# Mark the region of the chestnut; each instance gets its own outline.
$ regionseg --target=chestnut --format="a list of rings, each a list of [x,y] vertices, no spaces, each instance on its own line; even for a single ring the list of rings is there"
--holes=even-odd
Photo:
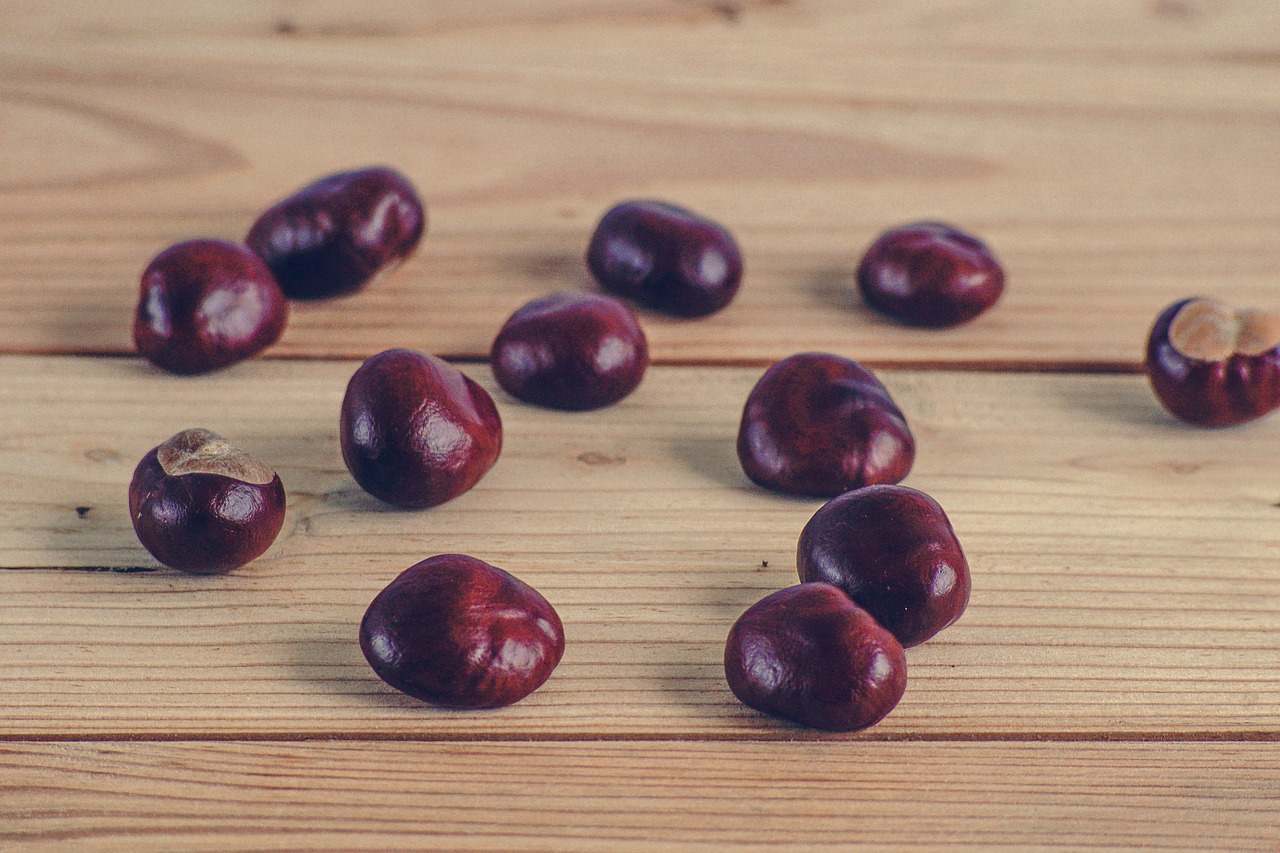
[[[946,513],[932,497],[914,489],[893,485],[877,485],[851,491],[830,500],[813,515],[800,535],[797,557],[799,579],[804,582],[819,581],[837,586],[895,636],[904,648],[920,644],[956,621],[964,611],[970,595],[971,581],[967,562]]]
[[[915,445],[903,415],[883,385],[870,371],[851,360],[824,353],[801,353],[771,365],[751,391],[745,405],[737,441],[737,452],[745,474],[760,486],[788,494],[828,497],[868,484],[894,483],[906,477],[914,461]]]
[[[719,311],[727,305],[738,291],[743,270],[742,258],[737,245],[728,229],[691,211],[663,201],[633,199],[614,206],[600,220],[589,243],[586,260],[591,273],[604,288],[662,312],[681,317],[699,317]]]
[[[814,728],[832,731],[856,731],[880,722],[897,704],[906,688],[905,652],[894,636],[840,590],[826,583],[805,583],[770,594],[746,610],[731,628],[726,645],[724,662],[727,681],[735,697],[751,708]]]
[[[264,461],[231,444],[227,439],[206,429],[185,429],[146,454],[136,468],[129,489],[130,516],[139,541],[160,563],[190,574],[220,574],[246,564],[263,554],[279,535],[285,517],[285,494],[280,478]]]
[[[513,704],[538,689],[549,677],[564,655],[565,639],[562,624],[553,606],[537,591],[509,573],[471,556],[447,553],[424,560],[403,572],[376,596],[367,609],[360,627],[360,646],[374,673],[395,689],[432,704],[450,708],[492,708]]]
[[[600,294],[561,292],[533,300],[516,311],[505,323],[492,344],[491,365],[499,384],[514,397],[539,405],[566,410],[591,410],[615,403],[630,394],[639,384],[648,365],[648,342],[633,312],[617,300]]]
[[[864,300],[872,308],[909,325],[938,328],[951,327],[970,321],[991,307],[1000,297],[1004,288],[1004,272],[987,246],[978,239],[944,223],[919,221],[884,232],[867,250],[858,268],[856,278]]]
[[[1240,310],[1213,299],[1198,297],[1174,302],[1159,315],[1149,334],[1146,356],[1147,373],[1159,402],[1174,416],[1191,424],[1210,427],[1234,425],[1261,417],[1280,406],[1280,314],[1255,310]]]
[[[367,359],[350,379],[341,408],[340,441],[344,462],[359,485],[378,499],[403,507],[420,508],[438,505],[467,491],[495,464],[501,450],[503,435],[499,413],[489,393],[455,367],[438,358],[408,349],[391,349]]]
[[[415,189],[404,176],[389,168],[375,167],[329,175],[305,187],[265,211],[251,227],[244,242],[269,265],[287,296],[299,299],[320,299],[353,293],[363,288],[373,277],[396,266],[413,252],[425,230],[427,213]]]
[[[141,275],[140,296],[132,331],[138,353],[161,368],[177,374],[197,374],[215,370],[249,358],[280,339],[288,318],[288,302],[270,271],[258,257],[244,247],[223,241],[202,239],[179,243],[159,253]]]

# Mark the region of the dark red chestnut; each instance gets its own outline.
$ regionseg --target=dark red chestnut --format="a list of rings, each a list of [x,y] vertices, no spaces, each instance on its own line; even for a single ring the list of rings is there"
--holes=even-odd
[[[450,708],[491,708],[514,704],[540,687],[560,662],[565,648],[564,630],[556,612],[541,594],[509,573],[470,556],[450,554],[431,557],[404,571],[374,598],[360,626],[360,642],[364,655],[378,676],[397,690],[431,703]]]
[[[378,499],[404,507],[419,508],[435,506],[468,491],[495,464],[502,446],[502,426],[496,406],[488,392],[456,368],[441,359],[407,349],[391,349],[367,359],[351,378],[342,405],[339,438],[345,463],[359,485]]]
[[[1239,310],[1212,299],[1194,298],[1179,301],[1165,309],[1155,322],[1149,336],[1146,357],[1147,372],[1158,399],[1169,412],[1183,421],[1202,426],[1229,426],[1263,416],[1280,406],[1280,315],[1256,310]]]
[[[906,688],[906,663],[903,649],[893,635],[837,588],[823,583],[806,583],[772,593],[748,609],[731,628],[725,651],[725,672],[730,689],[741,702],[757,710],[815,728],[832,731],[856,731],[880,722],[897,704]]]
[[[877,485],[855,490],[834,498],[818,510],[804,528],[799,541],[797,562],[801,582],[822,581],[836,586],[867,611],[905,647],[917,646],[957,620],[967,606],[971,585],[968,564],[945,512],[933,498],[917,490],[895,485]]]
[[[426,227],[425,207],[407,178],[390,169],[378,167],[329,175],[309,185],[265,211],[249,230],[245,243],[269,265],[288,297],[314,300],[348,294],[362,289],[375,275],[395,267],[414,251]]]
[[[914,461],[915,444],[903,415],[886,390],[871,372],[853,361],[824,353],[806,353],[791,356],[770,367],[752,390],[745,405],[737,441],[738,456],[745,472],[753,481],[769,489],[790,494],[827,497],[868,484],[897,482],[906,476]]]
[[[648,364],[647,340],[633,312],[619,301],[607,296],[587,293],[563,292],[536,299],[517,310],[502,327],[492,346],[491,365],[498,382],[509,394],[531,403],[565,410],[590,410],[612,404],[629,395],[640,383]]]
[[[256,559],[270,547],[282,528],[285,512],[285,493],[279,477],[266,463],[229,443],[226,439],[206,429],[191,429],[178,433],[145,455],[136,468],[129,489],[130,517],[140,542],[160,563],[190,574],[222,574]]]
[[[721,310],[732,300],[739,287],[743,270],[741,255],[732,235],[721,225],[685,209],[662,201],[634,200],[617,204],[600,220],[590,242],[585,260],[592,274],[604,288],[665,313],[685,317],[699,317]]]
[[[986,245],[976,238],[943,223],[920,222],[885,231],[868,249],[858,268],[857,281],[865,301],[871,307],[908,325],[939,328],[955,326],[969,321],[988,309],[998,300],[1004,290],[1004,272]]]
[[[135,315],[133,334],[138,353],[163,369],[179,374],[198,374],[221,368],[251,357],[280,339],[288,319],[288,303],[269,269],[248,249],[219,240],[194,240],[173,245],[156,256],[142,274],[140,298]]]

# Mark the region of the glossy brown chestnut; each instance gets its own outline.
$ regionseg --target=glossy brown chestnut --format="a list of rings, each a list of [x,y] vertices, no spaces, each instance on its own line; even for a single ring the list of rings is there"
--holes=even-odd
[[[1004,271],[986,245],[976,238],[944,223],[920,222],[899,227],[883,233],[866,252],[857,270],[857,281],[864,299],[869,306],[904,323],[916,326],[940,328],[954,326],[970,321],[991,307],[1000,297],[1004,288]]]
[[[130,517],[140,542],[160,563],[190,574],[222,574],[257,559],[274,542],[282,527],[285,514],[285,493],[280,479],[266,463],[229,443],[226,439],[206,429],[191,429],[178,433],[145,455],[136,468],[129,489]]]
[[[837,588],[824,583],[806,583],[772,593],[748,609],[731,628],[725,651],[725,672],[730,689],[741,702],[757,710],[815,728],[832,731],[853,731],[866,728],[882,720],[897,704],[906,688],[906,663],[903,648],[891,634]]]
[[[142,274],[140,296],[132,331],[138,353],[158,366],[176,374],[198,374],[221,368],[251,357],[280,339],[288,319],[288,302],[270,271],[257,256],[244,247],[218,240],[194,240],[173,245],[155,257]]]
[[[1211,427],[1234,425],[1261,417],[1280,406],[1280,315],[1256,310],[1239,310],[1209,298],[1190,298],[1172,304],[1158,316],[1149,335],[1146,358],[1148,376],[1159,401],[1173,416],[1192,424]]]
[[[819,509],[804,528],[799,541],[797,563],[801,582],[822,581],[836,586],[867,611],[905,647],[917,646],[957,620],[967,606],[971,585],[969,567],[946,513],[933,498],[917,490],[894,485],[864,487],[838,496]]]
[[[594,277],[606,289],[663,312],[681,317],[699,317],[719,311],[730,302],[739,289],[743,270],[742,256],[731,234],[724,227],[691,211],[662,201],[634,200],[617,204],[602,217],[588,245],[586,261]]]
[[[287,296],[300,299],[318,299],[348,294],[360,290],[376,275],[392,268],[413,253],[425,230],[427,213],[416,191],[404,176],[388,168],[378,167],[334,174],[320,179],[271,207],[258,218],[249,231],[245,241],[271,268]]]
[[[370,605],[360,626],[360,642],[364,655],[378,676],[397,690],[431,703],[450,708],[493,708],[515,703],[541,686],[560,662],[566,645],[562,625],[556,611],[539,592],[507,572],[468,555],[448,554],[428,558],[405,571],[380,592]]]
[[[367,359],[351,378],[342,405],[339,438],[345,463],[360,486],[379,499],[402,507],[421,508],[437,505],[468,491],[495,463],[502,447],[502,426],[496,406],[488,392],[456,368],[439,358],[407,349],[391,349]]]
[[[590,410],[612,404],[629,395],[639,384],[648,365],[648,342],[633,312],[615,298],[591,293],[563,292],[536,299],[517,310],[505,323],[491,347],[491,365],[498,382],[510,394],[529,403],[565,410]]]
[[[884,387],[870,371],[850,360],[823,353],[806,353],[789,356],[768,369],[748,396],[740,425],[736,449],[744,471],[755,483],[779,492],[826,498],[868,484],[897,482],[906,476],[914,461],[915,444],[904,417]]]

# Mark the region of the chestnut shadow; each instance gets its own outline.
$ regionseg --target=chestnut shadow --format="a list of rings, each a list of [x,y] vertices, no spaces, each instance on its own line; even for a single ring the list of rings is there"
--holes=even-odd
[[[136,460],[128,460],[114,447],[102,446],[85,449],[84,456],[98,464],[111,467],[111,482],[81,482],[65,492],[51,490],[43,494],[33,489],[24,508],[31,516],[26,522],[33,537],[29,547],[41,555],[36,561],[23,560],[18,566],[11,562],[0,570],[73,571],[129,573],[162,573],[167,571],[143,548],[134,532],[129,513],[128,486]]]
[[[695,473],[713,480],[718,486],[744,490],[756,488],[743,472],[735,451],[734,440],[699,438],[675,438],[671,444],[672,455],[684,466]]]
[[[334,511],[356,513],[413,514],[420,514],[425,510],[397,506],[380,500],[366,492],[352,480],[345,484],[324,493],[321,497],[323,505]]]
[[[854,308],[864,308],[857,292],[853,276],[853,265],[832,265],[808,271],[805,281],[807,294],[818,304],[843,310]]]
[[[24,567],[47,572],[84,572],[182,577],[179,573],[160,564],[139,542],[129,517],[127,495],[114,495],[107,500],[86,495],[74,499],[67,504],[51,503],[41,507],[47,517],[37,522],[42,534],[38,547],[46,556],[49,565]]]
[[[723,644],[732,625],[746,609],[769,593],[797,583],[794,552],[779,553],[762,550],[758,556],[750,555],[743,563],[740,582],[728,587],[694,587],[689,590],[689,603],[700,608],[703,617],[699,624],[704,627],[714,625],[718,642],[704,649],[694,637],[689,637],[687,647],[696,650],[680,663],[665,663],[655,667],[653,678],[658,688],[674,704],[695,708],[706,718],[721,718],[719,702],[735,708],[740,706],[729,689],[723,674]],[[718,487],[744,491],[766,503],[820,505],[819,499],[770,492],[750,481],[742,470],[736,454],[734,438],[674,438],[671,444],[673,456],[695,473],[710,478]],[[668,639],[679,646],[681,637],[674,636]]]
[[[855,278],[855,264],[845,266],[831,266],[814,270],[807,278],[807,292],[816,304],[849,313],[851,327],[856,323],[862,323],[874,327],[890,329],[903,329],[901,324],[869,308],[861,297]]]
[[[671,704],[697,710],[699,718],[723,719],[722,706],[739,707],[738,701],[729,688],[724,675],[724,645],[733,624],[751,606],[767,594],[795,583],[794,561],[779,554],[765,555],[760,558],[743,564],[741,582],[728,587],[699,586],[689,590],[689,602],[698,608],[700,617],[698,636],[681,637],[677,634],[667,638],[671,649],[683,649],[681,662],[665,660],[653,667],[653,683]],[[675,626],[675,630],[690,630],[682,626]]]
[[[542,285],[542,290],[578,290],[600,292],[600,288],[588,270],[582,254],[563,252],[530,252],[518,256],[514,265],[519,275],[523,278],[538,282]]]
[[[357,706],[371,710],[422,708],[422,703],[389,687],[377,677],[363,656],[359,642],[359,625],[364,613],[362,607],[354,606],[340,625],[303,620],[296,624],[291,642],[277,645],[282,657],[279,663],[307,690],[326,695],[348,697]],[[370,601],[377,592],[369,592]]]
[[[744,472],[736,453],[735,439],[677,438],[670,443],[672,455],[690,470],[712,480],[719,486],[754,494],[764,499],[790,503],[813,504],[821,499],[769,491],[750,480]]]
[[[1084,376],[1082,381],[1048,382],[1048,386],[1069,409],[1091,413],[1107,423],[1129,427],[1138,426],[1171,434],[1186,428],[1164,410],[1156,398],[1145,377],[1138,375],[1122,377],[1123,381],[1114,381],[1118,378],[1099,376],[1094,377]]]

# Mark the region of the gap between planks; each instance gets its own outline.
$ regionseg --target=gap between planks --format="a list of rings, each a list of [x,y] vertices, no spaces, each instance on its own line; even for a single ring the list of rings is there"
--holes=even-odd
[[[524,734],[473,732],[457,735],[440,732],[352,732],[348,730],[297,732],[221,732],[202,735],[129,732],[30,736],[0,733],[0,744],[110,744],[121,743],[156,744],[288,743],[453,744],[605,744],[628,743],[674,744],[774,744],[778,743],[951,744],[1217,744],[1280,743],[1280,731],[1199,731],[1181,732],[1139,731],[957,733],[937,732],[914,732],[878,733],[874,728],[854,733],[834,733],[803,729],[776,719],[777,731],[682,733],[593,733],[577,735],[565,733],[532,732]]]
[[[1096,375],[1132,375],[1146,373],[1145,365],[1129,361],[1103,360],[1084,360],[1036,361],[995,358],[957,361],[869,358],[855,360],[872,370],[907,370],[924,372],[993,373],[1028,373]],[[650,358],[651,367],[692,368],[767,368],[783,357],[776,358],[684,358],[659,356]],[[139,357],[133,352],[89,348],[73,350],[32,348],[27,350],[0,351],[0,355],[14,357],[82,358],[135,360]],[[259,356],[274,361],[302,363],[351,363],[360,359],[338,353],[274,353],[269,351]],[[479,355],[457,352],[431,352],[437,357],[457,365],[487,365],[491,359]],[[802,347],[795,352],[809,351]]]

